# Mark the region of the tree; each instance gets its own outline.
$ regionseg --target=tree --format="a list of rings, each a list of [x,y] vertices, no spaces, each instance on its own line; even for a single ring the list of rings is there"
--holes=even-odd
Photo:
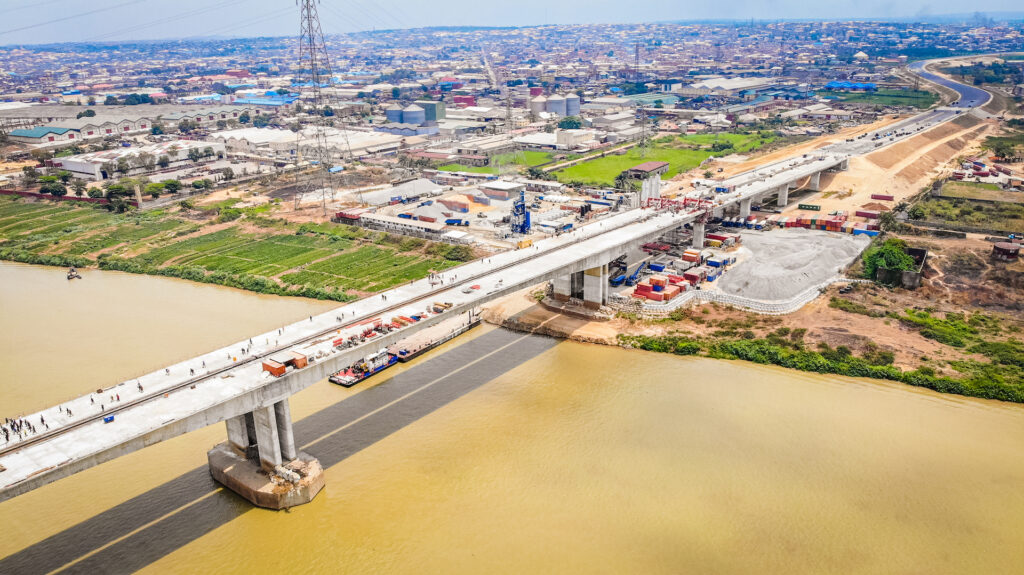
[[[215,155],[214,151],[212,147],[205,147],[202,151],[203,158],[204,157],[211,157]]]
[[[582,126],[582,122],[580,118],[576,116],[570,116],[563,118],[559,121],[558,126],[561,129],[580,129]]]
[[[216,122],[216,126],[218,130],[225,130],[227,127],[227,121],[225,120],[217,120]]]
[[[71,187],[74,191],[76,196],[81,197],[87,189],[87,185],[85,181],[78,178],[76,178],[71,181]]]
[[[223,179],[227,181],[232,180],[235,176],[233,169],[231,167],[227,167],[222,170]]]
[[[104,105],[108,106],[117,105],[119,103],[116,97],[112,96],[107,96],[104,101]]]
[[[709,179],[713,177],[713,172],[710,170],[705,170],[703,174],[704,178]]]
[[[170,162],[169,156],[165,155],[161,155],[157,160],[157,164],[161,169],[165,169],[169,166]]]
[[[191,148],[188,152],[188,159],[194,163],[199,161],[201,159],[202,155],[198,148]]]
[[[110,184],[106,189],[106,198],[111,199],[131,195],[133,192],[125,186],[121,184]]]
[[[179,122],[178,127],[179,132],[187,134],[191,132],[197,128],[196,123],[186,119]]]
[[[328,117],[333,117],[335,114],[334,110],[329,106],[325,106],[323,110],[323,116]]]
[[[202,179],[198,180],[196,180],[191,183],[192,187],[197,190],[201,190],[205,188],[206,186],[206,181]]]
[[[145,186],[144,193],[150,196],[155,199],[159,197],[164,190],[164,185],[160,183],[151,183]]]
[[[911,219],[916,220],[920,220],[925,219],[926,213],[921,206],[914,206],[908,211],[908,215]]]
[[[399,99],[401,94],[401,90],[397,87],[393,87],[391,91],[391,95],[393,99]]]
[[[1015,148],[1011,143],[1003,140],[998,140],[993,147],[993,152],[996,157],[1004,160],[1008,158],[1015,157]]]
[[[93,117],[97,116],[95,111],[91,109],[87,109],[77,114],[76,118],[81,119],[79,118],[88,117]]]
[[[92,188],[87,191],[88,197],[93,198],[101,198],[105,196],[103,190],[96,188]]]
[[[271,117],[267,115],[258,114],[252,121],[254,127],[261,128],[265,127],[269,125],[271,121]]]
[[[31,166],[26,166],[22,168],[23,172],[22,178],[25,186],[27,187],[35,184],[38,180],[40,176],[39,172],[35,168]]]
[[[49,194],[55,197],[62,197],[67,194],[67,190],[65,186],[58,182],[47,182],[40,186],[40,193]]]
[[[87,100],[87,105],[92,106],[96,105],[96,100],[94,96],[89,96]]]
[[[165,127],[161,124],[158,123],[153,125],[150,130],[151,135],[161,135],[165,134]]]
[[[247,124],[251,121],[251,117],[249,113],[246,111],[244,112],[243,112],[239,115],[238,120],[241,124]]]
[[[177,180],[167,180],[163,182],[163,188],[169,193],[176,193],[182,188],[182,184]]]

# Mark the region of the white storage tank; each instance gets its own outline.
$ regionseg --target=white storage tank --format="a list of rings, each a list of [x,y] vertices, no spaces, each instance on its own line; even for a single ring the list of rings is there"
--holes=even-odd
[[[411,104],[402,111],[402,122],[407,124],[418,125],[416,126],[423,125],[426,121],[426,114],[423,108],[415,104]]]
[[[533,113],[538,113],[546,111],[547,98],[542,95],[540,95],[530,101],[530,111]]]
[[[566,101],[564,97],[556,94],[549,97],[547,100],[546,110],[551,113],[561,116],[566,116]]]
[[[566,108],[566,116],[579,116],[581,109],[581,98],[577,94],[571,93],[565,96]]]
[[[402,123],[402,107],[396,104],[391,104],[385,108],[385,114],[386,118],[389,123]]]

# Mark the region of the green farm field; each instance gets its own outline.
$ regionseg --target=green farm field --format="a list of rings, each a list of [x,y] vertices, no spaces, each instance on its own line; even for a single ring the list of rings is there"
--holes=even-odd
[[[426,276],[430,272],[450,268],[472,257],[472,250],[330,223],[300,224],[268,218],[274,206],[268,205],[238,210],[232,206],[216,206],[187,211],[175,208],[164,211],[116,214],[99,207],[15,199],[0,199],[0,259],[47,265],[89,267],[155,275],[163,275],[269,293],[346,301]],[[240,211],[242,215],[226,223],[219,216],[226,210]]]

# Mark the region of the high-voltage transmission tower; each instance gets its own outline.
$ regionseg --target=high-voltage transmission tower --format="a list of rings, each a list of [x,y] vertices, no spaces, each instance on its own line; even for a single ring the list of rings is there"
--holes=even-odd
[[[326,201],[328,193],[333,201],[334,194],[329,171],[332,166],[330,147],[327,138],[325,111],[328,103],[322,91],[322,84],[331,82],[332,75],[329,57],[326,50],[317,8],[318,0],[296,0],[297,5],[301,7],[301,19],[299,43],[299,60],[300,68],[308,68],[312,85],[315,125],[314,135],[315,145],[310,163],[315,163],[315,170],[309,174],[304,185],[296,192],[294,208],[299,209],[300,197],[319,188],[321,192],[323,213],[327,214]]]

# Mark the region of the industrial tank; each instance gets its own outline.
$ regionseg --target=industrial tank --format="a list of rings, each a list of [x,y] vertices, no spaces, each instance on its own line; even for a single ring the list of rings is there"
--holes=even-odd
[[[415,104],[411,104],[402,111],[402,122],[407,124],[418,125],[416,126],[423,125],[426,121],[426,114],[423,108]]]
[[[546,110],[550,113],[556,114],[560,116],[566,116],[566,101],[564,97],[556,94],[549,97],[546,104]]]
[[[390,123],[402,123],[402,108],[396,104],[390,104],[385,110],[386,119]]]
[[[565,97],[566,107],[566,116],[579,116],[581,109],[581,100],[579,96],[575,94],[569,94]]]
[[[547,98],[542,95],[535,98],[530,101],[530,111],[534,113],[538,113],[546,111]]]

